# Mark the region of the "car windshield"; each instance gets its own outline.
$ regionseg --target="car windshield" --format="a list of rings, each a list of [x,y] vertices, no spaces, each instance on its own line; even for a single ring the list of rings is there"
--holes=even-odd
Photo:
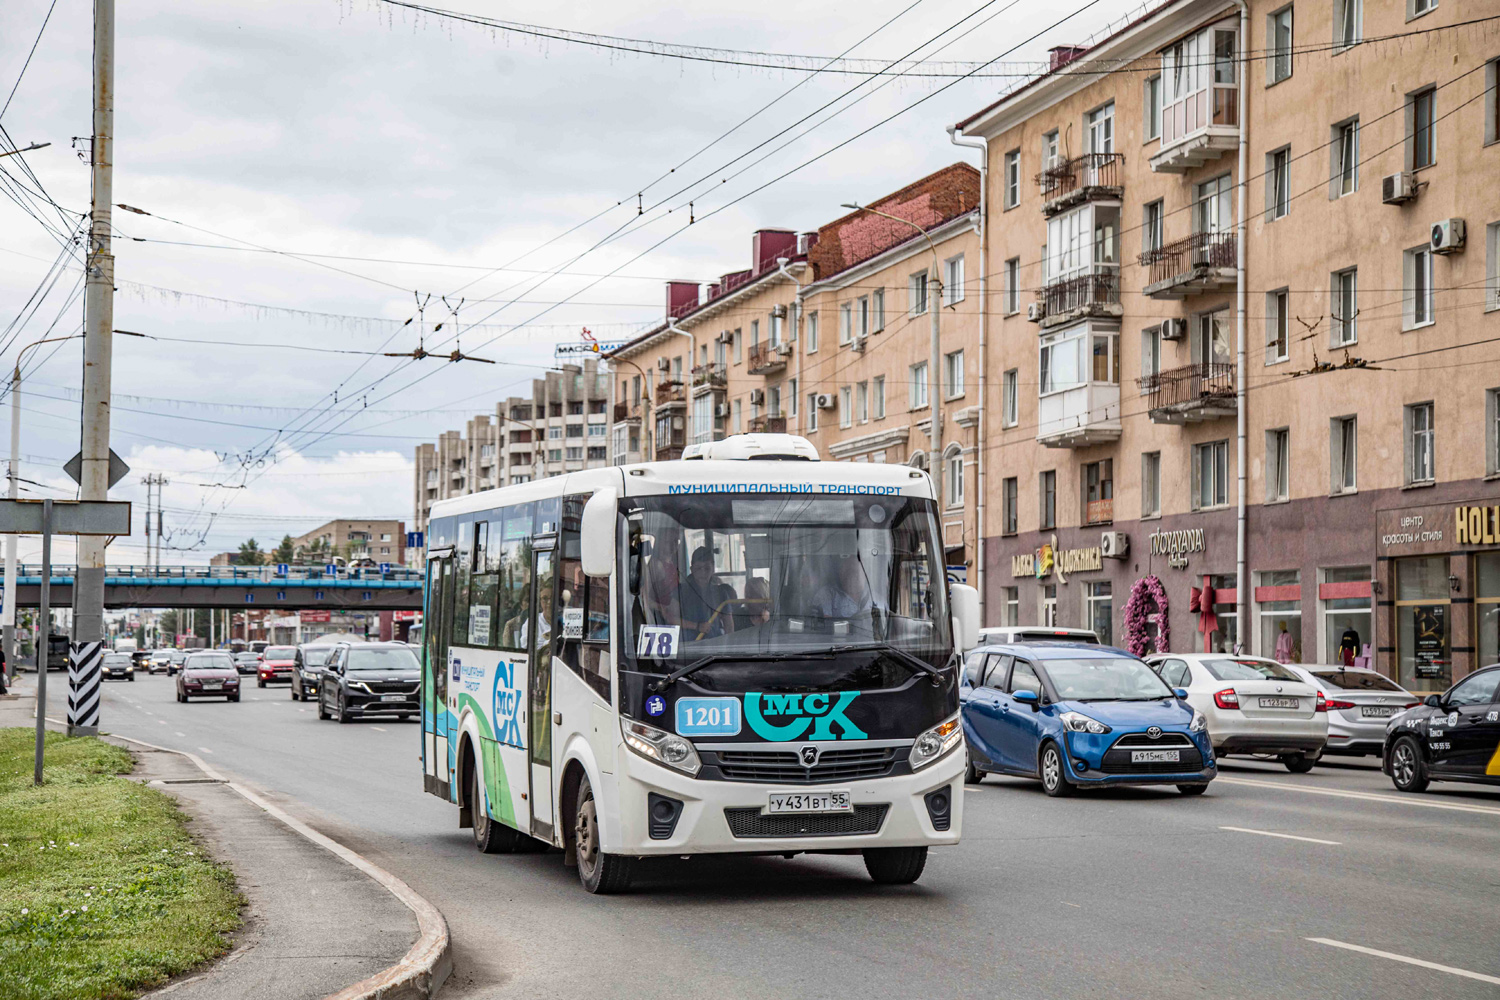
[[[175,650],[169,654],[169,658],[174,662],[181,662],[185,659],[186,655],[185,651]]]
[[[303,660],[305,665],[310,666],[320,666],[325,665],[332,651],[332,647],[311,647],[303,650]]]
[[[1277,680],[1298,682],[1302,679],[1285,667],[1273,661],[1251,658],[1213,658],[1203,660],[1203,665],[1214,678],[1221,681],[1254,680]]]
[[[131,661],[131,657],[127,654],[107,654],[103,659],[103,666],[117,666],[128,665]]]
[[[290,660],[294,658],[296,650],[295,647],[287,646],[268,647],[264,652],[264,658],[267,660]]]
[[[255,662],[259,660],[259,654],[253,653],[238,653],[240,654],[235,654],[234,659],[239,662]]]
[[[930,500],[902,496],[729,494],[627,498],[621,504],[627,529],[622,538],[624,574],[625,657],[640,670],[663,673],[708,656],[746,660],[853,646],[896,648],[941,668],[952,652],[943,568],[939,561],[936,522]],[[903,681],[912,668],[899,667]]]
[[[1085,701],[1117,700],[1126,701],[1145,701],[1171,697],[1173,693],[1154,671],[1142,661],[1120,657],[1105,658],[1047,659],[1041,662],[1060,700]]]
[[[186,661],[185,669],[196,670],[224,670],[233,669],[233,660],[226,654],[199,654],[191,657]]]
[[[1400,686],[1388,678],[1372,671],[1356,670],[1319,670],[1311,672],[1317,679],[1329,688],[1350,690],[1403,691]]]
[[[372,671],[402,671],[419,670],[419,665],[415,656],[409,648],[386,647],[370,649],[351,649],[348,654],[346,668],[349,672]]]

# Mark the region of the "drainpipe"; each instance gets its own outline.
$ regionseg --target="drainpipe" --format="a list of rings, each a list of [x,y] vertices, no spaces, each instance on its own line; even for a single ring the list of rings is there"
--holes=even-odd
[[[1245,258],[1248,149],[1247,79],[1249,15],[1246,0],[1235,0],[1239,11],[1239,72],[1237,97],[1239,118],[1236,248],[1236,302],[1237,491],[1236,512],[1236,579],[1238,635],[1241,648],[1249,649],[1250,626],[1247,566],[1247,394],[1246,315],[1247,295]]]
[[[979,236],[979,278],[978,291],[980,302],[979,353],[979,409],[976,466],[976,588],[979,592],[980,622],[986,622],[987,597],[985,584],[986,570],[985,514],[986,510],[987,390],[987,330],[989,310],[987,291],[987,205],[988,141],[986,137],[962,138],[956,125],[948,129],[952,144],[981,150],[978,232]]]
[[[794,336],[796,361],[794,378],[797,388],[792,400],[792,407],[797,415],[793,433],[801,434],[803,408],[797,397],[803,393],[801,362],[802,355],[800,322],[802,315],[802,285],[791,273],[788,268],[789,258],[780,257],[776,260],[778,271],[794,284],[797,290],[793,305],[792,329]]]

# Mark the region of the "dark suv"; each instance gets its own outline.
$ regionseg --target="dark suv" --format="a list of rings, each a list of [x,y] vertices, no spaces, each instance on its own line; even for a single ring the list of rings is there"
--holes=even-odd
[[[317,693],[324,668],[336,646],[329,644],[302,644],[296,648],[291,676],[290,690],[292,699],[304,702]]]
[[[336,718],[342,724],[367,715],[395,715],[403,720],[420,711],[420,667],[413,649],[404,643],[336,643],[318,682],[318,718],[323,719]]]

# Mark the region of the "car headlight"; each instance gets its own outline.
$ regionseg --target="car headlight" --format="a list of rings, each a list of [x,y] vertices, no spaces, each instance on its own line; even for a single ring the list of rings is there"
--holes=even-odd
[[[692,743],[681,737],[632,720],[621,719],[622,735],[627,746],[642,757],[694,776],[701,770],[701,761]]]
[[[1098,735],[1106,734],[1112,731],[1111,727],[1080,713],[1072,711],[1066,711],[1059,716],[1066,730],[1073,732],[1085,732]]]
[[[954,716],[937,726],[919,735],[914,742],[909,755],[909,763],[914,772],[941,758],[954,748],[962,739],[962,732],[958,716]]]
[[[1199,711],[1195,709],[1189,728],[1191,733],[1201,733],[1206,731],[1207,727],[1207,721],[1205,716]]]

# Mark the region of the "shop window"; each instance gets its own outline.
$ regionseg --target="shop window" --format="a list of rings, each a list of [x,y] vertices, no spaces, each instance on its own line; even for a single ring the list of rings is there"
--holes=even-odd
[[[1213,607],[1217,622],[1217,627],[1210,637],[1211,652],[1234,654],[1240,651],[1239,625],[1237,616],[1238,608],[1236,604],[1217,599]],[[1209,579],[1210,584],[1219,595],[1236,589],[1236,577],[1233,573],[1212,575]]]
[[[1304,663],[1301,622],[1300,575],[1298,570],[1278,571],[1264,571],[1257,573],[1257,608],[1259,619],[1260,655],[1272,658],[1281,663]],[[1295,593],[1288,588],[1299,588]],[[1260,601],[1262,594],[1268,598]]]
[[[1364,655],[1366,646],[1373,645],[1370,589],[1371,571],[1368,565],[1349,567],[1333,567],[1322,570],[1322,581],[1332,593],[1338,593],[1340,584],[1345,589],[1363,590],[1363,596],[1331,596],[1321,599],[1324,625],[1324,652],[1319,662],[1355,666],[1356,658]]]
[[[1448,559],[1445,555],[1396,559],[1397,681],[1410,690],[1426,692],[1443,692],[1452,682],[1450,638],[1451,634],[1451,609]]]
[[[1477,656],[1476,665],[1485,665],[1500,662],[1500,552],[1479,553],[1475,560],[1475,601],[1477,633]]]
[[[1094,631],[1103,645],[1114,646],[1112,626],[1112,585],[1108,582],[1093,582],[1085,585],[1085,619],[1087,626]]]

